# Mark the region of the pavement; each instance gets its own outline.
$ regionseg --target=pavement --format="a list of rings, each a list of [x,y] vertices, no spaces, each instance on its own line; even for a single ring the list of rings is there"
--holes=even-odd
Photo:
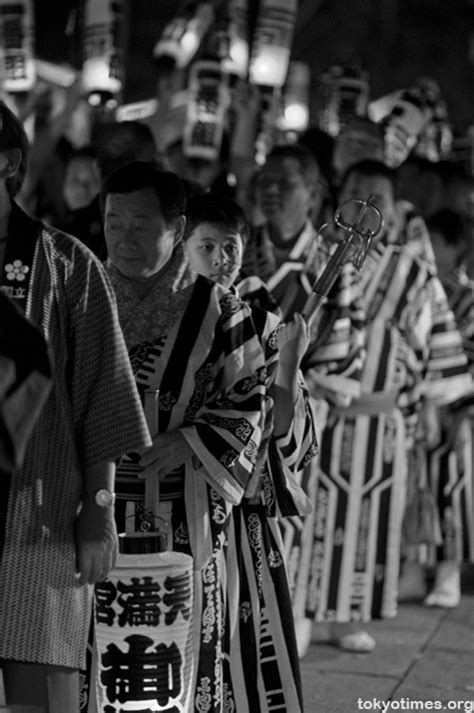
[[[311,645],[301,664],[305,706],[305,713],[354,713],[359,710],[386,711],[474,711],[474,567],[463,573],[461,603],[457,608],[449,610],[423,607],[421,603],[401,604],[396,619],[370,622],[365,628],[377,641],[376,649],[370,654],[359,654],[343,652],[327,643],[327,626],[323,624],[314,625]]]
[[[327,625],[314,624],[312,643],[301,664],[306,713],[354,713],[361,710],[384,711],[474,711],[474,566],[464,573],[462,587],[463,595],[459,607],[451,610],[428,608],[416,603],[400,605],[396,619],[371,622],[366,628],[378,642],[375,651],[369,654],[358,654],[342,652],[327,643]],[[0,676],[0,713],[6,712]]]

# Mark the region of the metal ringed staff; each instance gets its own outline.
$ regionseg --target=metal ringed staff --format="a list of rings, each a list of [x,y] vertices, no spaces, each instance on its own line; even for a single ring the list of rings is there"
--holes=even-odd
[[[334,223],[346,233],[345,239],[340,242],[330,257],[326,266],[322,273],[313,283],[312,290],[302,310],[302,315],[308,324],[310,324],[325,301],[340,272],[341,267],[347,262],[351,261],[358,271],[362,268],[373,241],[383,228],[384,224],[383,215],[377,206],[373,203],[374,197],[370,194],[367,200],[351,199],[343,203],[336,211],[334,215]],[[343,208],[350,203],[355,203],[361,206],[354,223],[349,223],[343,220],[342,215]],[[369,209],[373,210],[379,218],[379,223],[376,230],[364,229],[362,225],[363,218]],[[354,255],[350,255],[355,246],[356,248]]]

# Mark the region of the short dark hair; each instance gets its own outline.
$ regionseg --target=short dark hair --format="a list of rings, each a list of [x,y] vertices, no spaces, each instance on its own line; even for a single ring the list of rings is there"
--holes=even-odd
[[[222,196],[212,192],[208,192],[201,195],[195,195],[188,200],[186,215],[187,220],[186,227],[183,239],[186,241],[197,227],[202,224],[207,224],[216,225],[225,229],[234,231],[240,235],[245,244],[249,236],[249,224],[244,210],[233,200],[227,197]]]
[[[394,191],[395,189],[395,179],[396,175],[393,169],[390,168],[385,164],[383,162],[371,159],[365,159],[349,166],[342,178],[340,186],[343,187],[350,176],[354,173],[364,177],[372,177],[376,176],[385,178],[389,181]]]
[[[151,130],[148,126],[138,121],[129,120],[121,122],[112,122],[102,126],[94,143],[97,145],[97,162],[102,179],[122,166],[135,161],[153,161],[158,162],[158,155],[156,143]]]
[[[106,177],[102,184],[101,197],[102,209],[105,205],[106,198],[109,193],[116,193],[123,194],[144,189],[152,189],[159,199],[162,214],[167,224],[172,223],[186,212],[186,196],[184,187],[180,178],[172,172],[163,170],[153,162],[133,162],[121,167]]]
[[[456,246],[468,243],[469,227],[469,221],[465,216],[458,212],[451,209],[445,208],[435,212],[426,221],[427,227],[430,232],[436,231],[442,235],[444,239],[449,245]]]
[[[267,156],[267,161],[274,158],[293,158],[297,160],[299,164],[307,185],[316,185],[321,175],[321,171],[318,163],[314,155],[309,148],[300,144],[282,144],[274,147]]]
[[[19,165],[15,175],[7,178],[5,183],[9,196],[13,198],[17,195],[21,188],[26,174],[27,168],[29,149],[29,142],[24,128],[22,124],[15,114],[9,109],[3,101],[0,101],[0,151],[12,149],[19,149],[21,153],[21,157]]]

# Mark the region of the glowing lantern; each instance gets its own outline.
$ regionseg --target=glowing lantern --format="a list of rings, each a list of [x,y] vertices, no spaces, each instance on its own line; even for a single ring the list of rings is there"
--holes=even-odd
[[[31,90],[36,80],[36,74],[34,58],[34,21],[32,0],[17,0],[13,2],[9,0],[0,0],[0,49],[2,84],[2,89],[7,92],[22,92]]]
[[[211,3],[204,3],[188,2],[166,26],[159,40],[155,46],[153,53],[153,57],[169,56],[175,59],[177,68],[183,68],[187,66],[194,56],[214,19],[214,10]]]
[[[247,0],[231,0],[225,6],[214,34],[212,52],[221,62],[223,69],[232,75],[245,79],[247,75],[249,58],[249,49],[247,39]]]
[[[82,77],[83,87],[88,94],[98,94],[100,104],[100,94],[116,95],[122,90],[123,65],[120,38],[122,15],[122,0],[88,0],[85,9]],[[94,105],[94,100],[90,103]]]
[[[117,566],[106,579],[95,586],[95,643],[92,668],[93,673],[89,701],[89,712],[125,713],[129,711],[170,711],[185,713],[191,709],[193,690],[193,582],[192,559],[189,555],[176,552],[164,552],[157,554],[135,555],[119,555]]]
[[[220,62],[216,60],[202,60],[192,65],[190,73],[188,95],[188,106],[183,138],[183,152],[189,158],[197,158],[211,160],[216,160],[219,155],[222,142],[226,113],[230,103],[229,82],[229,76],[222,68]]]
[[[281,131],[288,132],[301,132],[305,131],[309,123],[309,97],[310,71],[308,66],[301,62],[291,61],[289,68],[288,75],[283,93],[282,112],[277,120],[277,126]]]
[[[453,134],[449,121],[446,104],[441,97],[441,91],[437,82],[433,79],[429,77],[421,77],[414,83],[424,94],[427,104],[432,109],[432,116],[420,133],[414,151],[416,154],[434,162],[449,158],[452,150]]]
[[[297,9],[297,0],[262,0],[253,43],[249,71],[250,82],[257,85],[269,86],[278,88],[283,86],[287,75]]]
[[[369,95],[368,74],[357,66],[351,66],[333,65],[321,77],[321,84],[322,96],[321,103],[323,108],[320,113],[319,125],[322,130],[334,137],[338,135],[345,124],[353,117],[366,115]]]
[[[428,105],[423,93],[418,87],[399,91],[388,113],[379,122],[385,131],[385,160],[388,166],[396,168],[406,159],[416,143],[422,131],[432,117],[432,110]],[[389,96],[393,101],[393,95]]]

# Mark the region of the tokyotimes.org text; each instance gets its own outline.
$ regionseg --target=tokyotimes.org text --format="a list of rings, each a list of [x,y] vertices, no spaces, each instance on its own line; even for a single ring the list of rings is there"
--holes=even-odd
[[[364,699],[359,697],[357,700],[358,710],[377,711],[381,711],[385,713],[392,711],[451,711],[474,712],[474,701],[452,701],[444,702],[437,700],[419,700],[402,697],[400,700],[384,701],[376,698]]]

